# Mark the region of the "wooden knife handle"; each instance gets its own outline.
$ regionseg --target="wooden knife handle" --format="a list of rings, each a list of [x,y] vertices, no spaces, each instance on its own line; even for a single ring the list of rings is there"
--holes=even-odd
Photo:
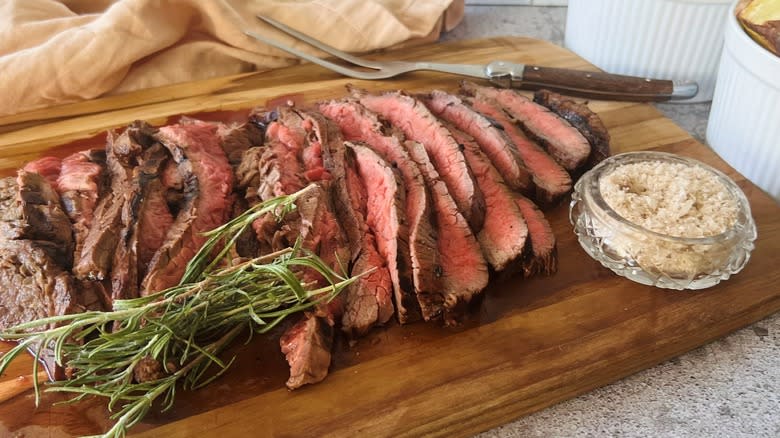
[[[676,98],[688,98],[695,95],[696,89],[691,95],[689,90],[687,95],[681,95],[679,90],[675,90],[675,83],[670,80],[662,80],[569,69],[526,65],[523,72],[520,87],[533,89],[547,88],[569,94],[574,94],[591,98],[612,100],[647,101],[664,101]]]

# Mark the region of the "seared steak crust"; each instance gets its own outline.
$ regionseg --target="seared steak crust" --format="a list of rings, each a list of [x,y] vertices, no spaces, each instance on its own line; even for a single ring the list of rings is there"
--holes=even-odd
[[[19,240],[23,239],[50,242],[56,246],[51,248],[53,257],[64,267],[69,268],[73,262],[74,241],[70,221],[61,206],[60,197],[49,182],[44,177],[37,173],[20,170],[17,176],[18,195],[16,201],[19,216],[17,221],[8,224],[6,238]]]
[[[102,280],[108,278],[111,268],[111,263],[118,243],[122,220],[122,213],[128,192],[132,191],[131,184],[134,168],[140,155],[155,142],[154,137],[155,129],[144,122],[134,122],[119,135],[109,132],[107,148],[107,164],[111,178],[110,191],[101,198],[95,209],[93,224],[86,236],[79,259],[74,265],[73,271],[78,279]]]
[[[610,156],[610,136],[601,119],[586,105],[548,90],[539,90],[534,93],[534,102],[550,109],[580,131],[590,144],[592,149],[587,164],[588,169]]]
[[[461,85],[464,92],[474,97],[493,99],[499,103],[503,108],[523,129],[529,137],[541,144],[569,173],[574,171],[584,164],[590,154],[591,148],[588,142],[576,128],[547,108],[537,104],[514,90],[506,89],[500,89],[478,85],[464,80]]]

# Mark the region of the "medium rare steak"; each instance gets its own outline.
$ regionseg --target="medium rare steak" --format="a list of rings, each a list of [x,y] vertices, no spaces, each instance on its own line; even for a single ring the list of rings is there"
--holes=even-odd
[[[534,93],[534,102],[546,107],[567,121],[578,130],[589,142],[591,146],[591,153],[588,160],[588,167],[592,167],[610,156],[610,136],[602,121],[586,104],[577,102],[569,98],[548,90],[539,90]]]
[[[138,165],[134,169],[123,203],[120,234],[112,265],[111,279],[113,299],[124,299],[137,298],[139,295],[140,271],[146,272],[154,253],[161,247],[166,232],[174,221],[165,202],[159,177],[169,157],[168,151],[159,143],[155,143],[143,152],[138,161]],[[142,254],[145,261],[140,260]]]
[[[529,256],[525,260],[523,269],[526,278],[536,274],[552,275],[557,271],[557,249],[555,236],[549,223],[537,206],[530,200],[520,195],[516,195],[515,201],[525,219],[528,227],[531,250]]]
[[[95,209],[100,198],[106,190],[106,153],[104,149],[93,149],[74,153],[62,160],[61,170],[57,182],[57,190],[60,195],[63,208],[72,222],[75,245],[73,259],[79,260],[85,240],[89,232],[94,216]]]
[[[432,223],[433,211],[429,192],[417,165],[411,158],[403,144],[402,134],[379,120],[376,114],[369,111],[355,100],[350,98],[339,101],[333,101],[320,104],[319,109],[328,117],[338,124],[346,140],[363,142],[387,162],[391,163],[400,173],[405,191],[405,221],[408,231],[409,252],[410,262],[401,266],[411,266],[411,273],[399,272],[400,277],[413,278],[413,283],[423,318],[429,320],[440,317],[443,310],[443,300],[438,290],[438,282],[434,274],[434,267],[438,265],[437,233]],[[396,306],[399,321],[404,324],[416,311],[418,306],[412,304],[408,310],[401,301]]]
[[[307,182],[303,176],[303,167],[298,157],[299,150],[292,150],[279,140],[272,139],[265,146],[249,148],[243,155],[241,162],[236,171],[236,176],[238,180],[238,187],[245,189],[247,200],[255,202],[272,199],[277,196],[294,193],[306,186]]]
[[[262,145],[264,141],[264,133],[265,129],[255,123],[248,122],[244,123],[232,123],[228,124],[216,122],[205,121],[184,116],[180,119],[179,124],[212,125],[216,127],[220,144],[229,163],[235,168],[242,160],[243,153],[250,148]]]
[[[70,221],[61,206],[60,197],[49,182],[40,174],[19,169],[16,180],[17,193],[13,211],[9,212],[12,220],[4,224],[5,238],[16,240],[28,240],[49,242],[53,245],[48,247],[50,255],[62,266],[69,269],[72,265],[74,244]]]
[[[468,106],[457,97],[442,91],[436,90],[425,96],[422,100],[433,113],[475,139],[482,151],[491,161],[509,187],[520,192],[529,193],[533,188],[533,183],[529,172],[521,158],[516,147],[503,131],[503,126],[494,123],[489,119]]]
[[[404,313],[399,312],[399,321],[405,323],[420,317],[419,313],[415,314],[409,312],[417,307],[417,300],[412,282],[410,261],[408,239],[408,231],[403,215],[403,207],[405,203],[405,194],[400,177],[395,170],[373,150],[358,143],[348,143],[348,148],[354,152],[359,176],[366,188],[366,224],[376,237],[377,249],[386,262],[392,281],[395,302],[404,309]],[[390,311],[392,314],[392,304],[390,303]]]
[[[135,122],[118,135],[109,131],[106,149],[108,170],[111,180],[110,190],[99,200],[94,213],[93,223],[85,239],[79,260],[74,264],[73,273],[80,279],[101,280],[108,278],[119,239],[122,221],[122,215],[127,193],[132,190],[131,183],[137,160],[144,150],[154,144],[155,129],[144,122]]]
[[[516,146],[518,153],[527,167],[531,172],[535,187],[535,199],[543,205],[549,205],[560,199],[572,189],[572,178],[565,169],[537,144],[529,139],[501,108],[495,100],[482,97],[464,99],[475,109],[493,120],[502,127],[506,134]]]
[[[455,139],[464,146],[463,151],[468,163],[474,174],[486,201],[485,223],[482,230],[477,233],[477,238],[481,246],[483,255],[496,272],[504,271],[509,274],[519,268],[523,258],[527,242],[528,230],[526,223],[520,211],[514,201],[514,195],[490,160],[484,154],[473,138],[451,126],[450,129]]]
[[[446,128],[439,121],[421,102],[400,92],[387,93],[380,95],[373,95],[353,90],[354,94],[366,108],[380,115],[404,133],[407,139],[421,143],[425,149],[438,174],[446,185],[449,193],[473,230],[478,231],[482,226],[485,208],[484,199],[477,186],[457,143]]]
[[[446,184],[442,181],[427,155],[424,147],[416,142],[409,141],[405,144],[412,158],[418,165],[427,185],[430,189],[438,228],[440,232],[437,243],[440,256],[440,264],[433,269],[441,284],[440,289],[444,302],[444,319],[446,324],[451,325],[457,324],[458,320],[473,297],[486,287],[488,280],[488,268],[478,243],[468,224],[449,193]]]
[[[514,90],[481,86],[464,80],[460,85],[466,94],[480,98],[487,98],[496,100],[510,116],[517,121],[526,133],[533,139],[541,144],[564,168],[570,172],[574,171],[586,162],[591,150],[590,145],[580,132],[570,124],[547,108],[537,104]]]
[[[223,224],[228,218],[230,211],[230,200],[233,184],[233,172],[220,144],[216,126],[209,124],[176,124],[160,128],[155,138],[169,150],[184,180],[184,196],[186,204],[182,207],[168,231],[164,241],[150,261],[147,274],[142,283],[141,295],[153,293],[175,285],[181,280],[187,264],[207,239],[201,234]]]
[[[372,272],[359,278],[356,282],[349,285],[343,294],[344,298],[344,313],[341,320],[342,330],[348,334],[360,336],[366,333],[373,325],[386,323],[395,311],[392,300],[393,292],[393,285],[386,261],[378,252],[375,234],[366,223],[368,196],[364,181],[359,177],[353,150],[346,148],[343,141],[338,140],[338,135],[328,135],[336,140],[328,142],[330,172],[332,176],[331,187],[336,215],[349,240],[351,253],[350,272],[354,275],[372,270]]]
[[[58,178],[61,172],[62,162],[60,158],[50,156],[46,156],[27,163],[22,169],[28,172],[37,173],[44,177],[55,190],[57,190]]]
[[[280,339],[281,350],[290,366],[290,376],[286,383],[288,389],[295,389],[307,384],[316,383],[324,379],[327,375],[331,359],[331,350],[334,331],[332,326],[325,320],[308,312],[303,319],[286,331]]]

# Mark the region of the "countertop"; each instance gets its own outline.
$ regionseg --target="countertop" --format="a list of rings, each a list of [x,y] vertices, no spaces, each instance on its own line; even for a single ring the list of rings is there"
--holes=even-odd
[[[605,436],[640,437],[780,437],[780,312],[713,343],[612,384],[481,434],[478,438],[533,437],[600,437]],[[563,45],[566,7],[505,6],[467,6],[465,19],[457,28],[442,36],[443,41],[505,35],[529,36]],[[693,104],[657,104],[658,109],[699,140],[706,143],[705,135],[710,103]]]

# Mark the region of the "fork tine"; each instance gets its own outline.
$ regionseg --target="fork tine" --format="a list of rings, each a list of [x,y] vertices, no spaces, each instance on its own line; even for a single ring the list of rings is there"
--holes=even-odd
[[[317,48],[339,58],[356,65],[369,68],[382,69],[382,64],[377,62],[367,60],[348,54],[333,47],[325,44],[308,36],[289,27],[284,24],[270,18],[259,15],[256,17],[281,31],[288,34]]]
[[[387,75],[381,76],[378,71],[366,72],[354,70],[317,57],[285,45],[275,40],[263,36],[250,31],[245,30],[244,33],[249,36],[262,42],[301,58],[346,76],[358,79],[366,79],[368,80],[381,78]]]

